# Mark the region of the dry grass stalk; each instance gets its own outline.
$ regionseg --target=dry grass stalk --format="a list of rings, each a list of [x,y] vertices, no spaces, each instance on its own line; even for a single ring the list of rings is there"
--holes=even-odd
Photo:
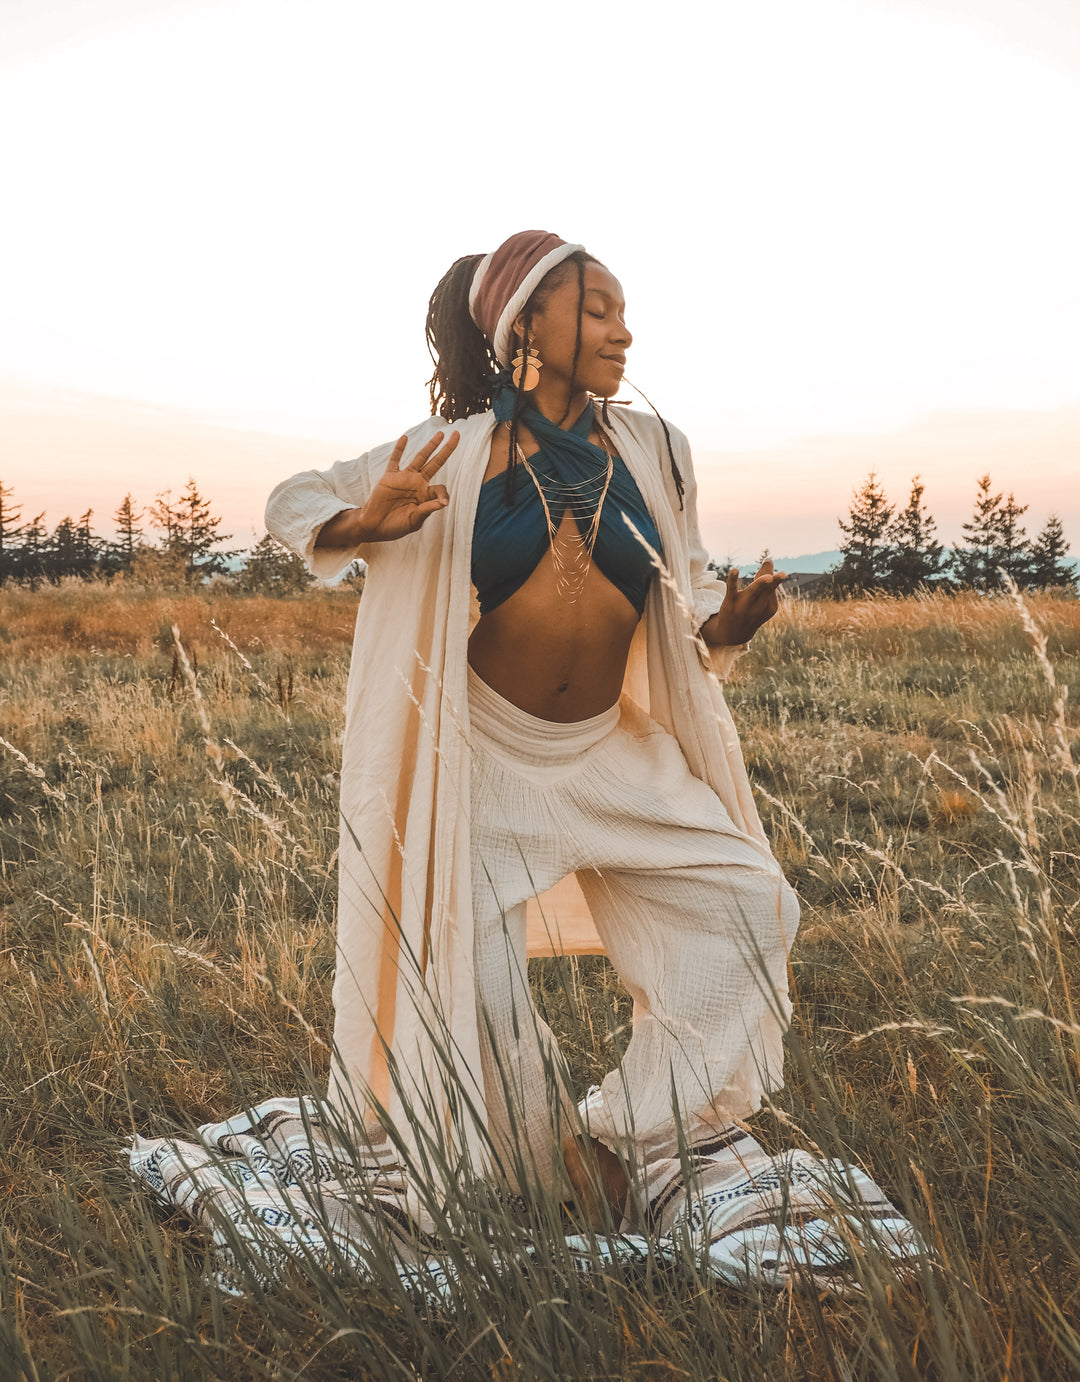
[[[581,1280],[551,1268],[529,1274],[472,1265],[449,1313],[422,1313],[384,1276],[362,1287],[303,1271],[274,1301],[227,1302],[205,1283],[202,1239],[134,1194],[116,1167],[125,1133],[194,1125],[269,1094],[318,1087],[326,1072],[333,951],[335,784],[352,600],[320,593],[280,602],[67,589],[0,593],[5,756],[0,758],[0,1188],[0,1355],[12,1376],[309,1378],[433,1376],[780,1378],[1073,1378],[1080,1374],[1080,1321],[1075,1284],[1080,1236],[1080,1024],[1075,1013],[1080,876],[1074,704],[1080,673],[1080,603],[1041,597],[1025,604],[1041,645],[1009,599],[927,597],[815,606],[791,600],[755,643],[729,692],[776,849],[804,899],[804,926],[793,955],[796,1007],[786,1091],[754,1121],[757,1136],[777,1147],[793,1142],[862,1162],[931,1237],[938,1261],[920,1283],[901,1283],[866,1264],[863,1299],[755,1298],[653,1267]],[[631,1006],[605,962],[594,958],[536,964],[533,990],[582,1087],[609,1069]],[[169,696],[174,623],[200,656]],[[272,688],[290,667],[295,686],[287,720]]]

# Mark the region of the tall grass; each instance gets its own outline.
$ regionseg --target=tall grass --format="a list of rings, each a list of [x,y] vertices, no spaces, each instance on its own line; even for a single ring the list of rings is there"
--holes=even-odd
[[[934,1263],[908,1282],[868,1259],[860,1298],[755,1293],[719,1287],[686,1263],[603,1263],[577,1273],[550,1221],[539,1259],[522,1252],[521,1227],[496,1203],[478,1209],[475,1188],[447,1210],[464,1244],[445,1308],[422,1306],[379,1257],[368,1282],[348,1282],[312,1263],[271,1296],[233,1300],[214,1287],[204,1235],[152,1205],[123,1172],[123,1141],[132,1133],[181,1133],[270,1095],[318,1089],[327,1069],[336,832],[336,774],[351,607],[345,596],[318,594],[287,601],[129,596],[83,587],[0,597],[0,814],[0,1378],[574,1377],[1069,1378],[1080,1375],[1080,1043],[1078,734],[1068,698],[1080,681],[1080,605],[1064,601],[932,597],[789,606],[758,637],[729,691],[775,849],[805,905],[793,961],[796,1009],[785,1094],[753,1121],[768,1147],[799,1145],[864,1165],[933,1245]],[[610,1067],[631,1005],[602,959],[534,962],[533,989],[582,1089]],[[191,677],[173,652],[172,623],[191,654]]]

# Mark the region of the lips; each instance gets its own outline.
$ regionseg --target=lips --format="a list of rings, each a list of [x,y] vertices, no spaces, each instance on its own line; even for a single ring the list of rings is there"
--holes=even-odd
[[[625,368],[626,358],[624,355],[605,355],[600,357],[623,368]]]

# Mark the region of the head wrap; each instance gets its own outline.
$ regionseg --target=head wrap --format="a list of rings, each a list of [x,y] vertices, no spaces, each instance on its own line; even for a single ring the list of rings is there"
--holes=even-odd
[[[513,323],[538,285],[550,270],[572,254],[583,249],[583,245],[568,243],[550,232],[531,230],[517,233],[480,261],[474,273],[469,296],[469,310],[474,322],[491,343],[499,363],[505,366],[509,364],[513,339]]]

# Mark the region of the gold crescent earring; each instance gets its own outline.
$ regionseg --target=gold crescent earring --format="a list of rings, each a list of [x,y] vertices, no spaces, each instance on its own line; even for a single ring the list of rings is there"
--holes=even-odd
[[[519,349],[512,362],[512,377],[514,386],[525,391],[533,391],[539,383],[542,362],[535,348],[530,345],[527,356],[523,347]]]

